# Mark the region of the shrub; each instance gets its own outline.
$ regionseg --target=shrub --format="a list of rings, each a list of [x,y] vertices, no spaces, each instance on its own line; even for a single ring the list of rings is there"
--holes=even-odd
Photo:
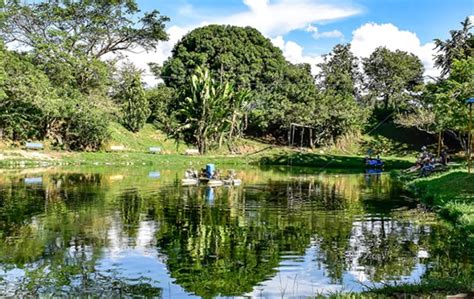
[[[108,116],[102,111],[96,108],[87,107],[83,107],[74,113],[67,125],[64,136],[65,143],[71,150],[98,150],[101,146],[110,136],[108,129],[108,122],[109,124]]]

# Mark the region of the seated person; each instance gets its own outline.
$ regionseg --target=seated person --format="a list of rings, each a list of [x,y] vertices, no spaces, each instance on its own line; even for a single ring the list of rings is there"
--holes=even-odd
[[[218,170],[216,169],[211,176],[211,179],[220,179],[220,174]]]
[[[447,148],[446,147],[444,148],[443,149],[440,154],[440,158],[439,161],[441,164],[446,166],[448,163],[449,156],[447,152]]]

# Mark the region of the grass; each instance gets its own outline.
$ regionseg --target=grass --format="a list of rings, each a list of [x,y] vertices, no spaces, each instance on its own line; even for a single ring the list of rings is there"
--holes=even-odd
[[[319,294],[314,297],[316,299],[324,298],[335,299],[364,299],[387,298],[446,298],[447,295],[465,294],[472,299],[474,284],[471,277],[459,276],[445,279],[430,278],[417,283],[402,283],[391,285],[388,284],[382,287],[372,288],[360,293],[346,292],[336,292],[325,295]]]
[[[461,170],[452,170],[447,172],[435,175],[425,178],[419,178],[408,182],[407,187],[417,195],[423,202],[437,210],[440,215],[452,221],[457,225],[468,232],[470,239],[474,239],[474,174],[469,174],[465,171]]]
[[[428,279],[418,283],[403,283],[396,285],[385,285],[384,287],[371,289],[360,294],[361,295],[367,298],[446,298],[446,295],[453,295],[463,293],[468,293],[473,290],[473,283],[471,279],[473,277],[466,277],[461,276],[445,279]]]
[[[217,155],[195,156],[188,156],[176,154],[155,154],[135,152],[114,153],[98,152],[92,152],[90,153],[78,153],[65,158],[63,160],[69,164],[94,165],[166,165],[202,165],[211,162],[218,164],[233,165],[247,164],[251,162],[243,156],[225,156]]]
[[[110,128],[111,138],[103,147],[102,152],[57,152],[46,149],[37,153],[36,157],[31,157],[28,152],[23,152],[13,149],[8,153],[4,152],[7,156],[0,160],[0,167],[28,167],[70,164],[101,165],[142,165],[167,164],[180,165],[203,164],[211,162],[218,164],[253,164],[302,166],[307,167],[363,169],[362,156],[333,154],[332,150],[327,152],[331,154],[323,154],[312,152],[303,152],[287,147],[277,147],[254,140],[246,139],[240,139],[236,141],[232,149],[233,153],[225,146],[220,149],[215,149],[205,156],[184,156],[185,149],[194,147],[168,139],[165,135],[148,123],[139,133],[130,132],[118,123],[111,123]],[[387,168],[403,168],[412,164],[406,159],[384,157]],[[121,152],[111,152],[106,150],[113,146],[123,146],[125,150]],[[159,147],[163,150],[159,155],[148,153],[150,147]]]
[[[110,140],[105,144],[104,149],[105,150],[109,149],[111,145],[120,145],[124,146],[127,152],[147,152],[150,147],[161,147],[162,151],[169,154],[176,153],[183,151],[187,148],[185,144],[181,143],[177,143],[173,140],[166,138],[165,134],[159,131],[151,124],[146,124],[137,134],[129,131],[121,125],[117,123],[110,123],[109,129],[111,136]]]
[[[303,166],[327,168],[327,167],[334,168],[355,168],[357,169],[364,168],[363,156],[351,155],[339,155],[323,154],[307,152],[295,152],[297,151],[290,152],[283,150],[278,150],[261,157],[260,164],[273,165],[284,165]],[[383,157],[386,169],[400,169],[409,167],[413,164],[413,160],[409,158],[389,157]]]

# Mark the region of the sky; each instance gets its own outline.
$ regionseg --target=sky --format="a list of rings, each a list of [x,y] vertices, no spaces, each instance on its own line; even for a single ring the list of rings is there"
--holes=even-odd
[[[417,55],[425,65],[425,76],[437,76],[440,72],[433,67],[434,44],[433,39],[438,38],[445,39],[449,37],[449,31],[460,28],[460,22],[469,15],[474,21],[474,0],[219,0],[137,0],[142,12],[156,9],[172,19],[167,25],[169,41],[161,43],[156,51],[148,53],[130,54],[129,58],[142,69],[147,70],[147,63],[152,62],[161,64],[170,56],[173,46],[188,32],[195,28],[210,24],[226,24],[255,27],[272,40],[273,44],[281,49],[287,60],[293,63],[311,63],[313,72],[317,72],[316,64],[322,62],[322,55],[329,53],[337,43],[351,43],[354,54],[359,57],[368,57],[377,46],[385,46],[392,50],[400,49]],[[150,84],[154,83],[152,76],[148,75],[145,80]]]

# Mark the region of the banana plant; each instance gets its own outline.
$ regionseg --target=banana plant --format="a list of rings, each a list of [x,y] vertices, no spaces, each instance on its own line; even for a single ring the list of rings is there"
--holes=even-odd
[[[178,114],[184,121],[177,130],[180,132],[187,132],[192,135],[195,142],[201,154],[206,153],[210,146],[216,145],[221,146],[226,138],[230,144],[241,131],[240,124],[244,114],[242,105],[247,102],[249,92],[236,92],[233,86],[227,82],[219,83],[212,78],[209,69],[198,67],[191,78],[190,91],[191,96],[185,98],[184,102]]]

